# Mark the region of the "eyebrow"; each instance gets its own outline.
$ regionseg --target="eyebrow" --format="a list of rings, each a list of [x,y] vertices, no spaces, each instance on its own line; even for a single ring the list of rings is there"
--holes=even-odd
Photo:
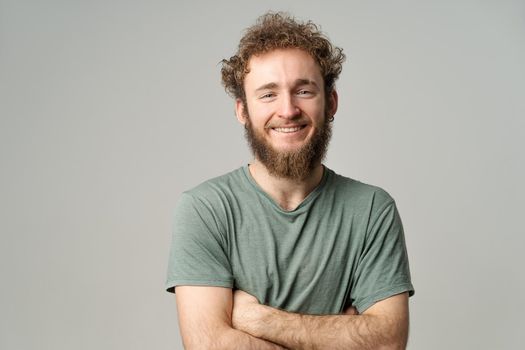
[[[312,80],[306,79],[297,79],[295,82],[295,86],[314,85],[312,86],[318,87],[316,82]]]
[[[264,90],[273,89],[277,87],[278,85],[276,83],[272,82],[263,85],[259,87],[254,91],[258,92]]]
[[[319,88],[317,83],[315,81],[308,79],[298,79],[294,82],[294,86],[298,86],[311,85],[316,86],[314,87]],[[279,86],[278,85],[278,84],[274,82],[270,82],[259,87],[254,91],[258,92],[264,90],[273,89]]]

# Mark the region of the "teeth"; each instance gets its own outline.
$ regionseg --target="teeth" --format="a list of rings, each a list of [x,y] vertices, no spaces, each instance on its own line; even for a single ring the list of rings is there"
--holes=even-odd
[[[274,130],[279,132],[288,133],[294,132],[299,130],[303,127],[299,126],[297,127],[288,127],[274,128]]]

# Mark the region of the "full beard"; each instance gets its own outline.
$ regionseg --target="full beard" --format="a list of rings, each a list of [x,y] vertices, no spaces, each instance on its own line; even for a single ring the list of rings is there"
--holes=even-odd
[[[296,150],[286,151],[279,151],[274,149],[261,134],[256,131],[253,127],[250,120],[249,115],[246,115],[245,136],[255,157],[262,163],[271,175],[292,180],[304,180],[319,163],[325,158],[328,146],[332,133],[332,126],[326,115],[322,124],[307,143]]]

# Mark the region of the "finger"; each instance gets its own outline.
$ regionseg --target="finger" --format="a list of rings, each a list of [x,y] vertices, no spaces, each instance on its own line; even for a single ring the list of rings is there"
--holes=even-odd
[[[353,306],[349,307],[344,311],[344,314],[349,315],[359,315],[359,313],[355,307]]]

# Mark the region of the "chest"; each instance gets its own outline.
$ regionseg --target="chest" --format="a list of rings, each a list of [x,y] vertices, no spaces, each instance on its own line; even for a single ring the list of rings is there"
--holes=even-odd
[[[241,220],[237,220],[228,230],[228,252],[236,287],[256,296],[262,303],[291,311],[313,313],[339,313],[343,308],[354,271],[357,266],[363,242],[360,230],[356,230],[355,218],[350,215],[334,213],[330,216],[307,212],[300,215],[287,215],[263,216],[245,212]]]

